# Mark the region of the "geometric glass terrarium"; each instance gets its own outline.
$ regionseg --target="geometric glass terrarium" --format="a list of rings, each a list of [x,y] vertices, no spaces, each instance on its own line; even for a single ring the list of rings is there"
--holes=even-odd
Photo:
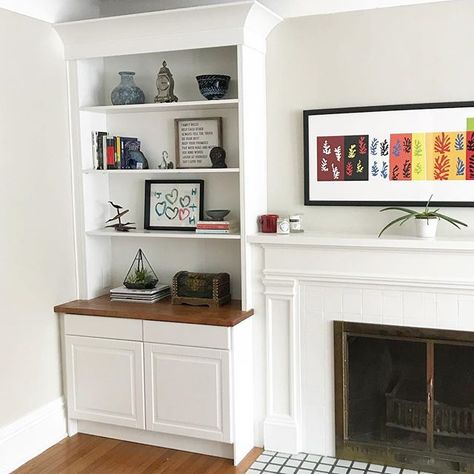
[[[151,289],[155,287],[158,282],[158,278],[146,257],[140,248],[139,249],[127,273],[123,283],[126,288],[131,289]]]

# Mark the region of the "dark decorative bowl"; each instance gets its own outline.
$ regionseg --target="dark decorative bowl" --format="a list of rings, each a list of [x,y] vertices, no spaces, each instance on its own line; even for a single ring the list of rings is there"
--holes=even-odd
[[[201,75],[196,77],[199,87],[201,93],[206,99],[211,100],[221,99],[227,94],[230,80],[230,76],[213,74],[211,75]]]
[[[208,217],[216,221],[222,221],[230,212],[230,210],[207,210],[206,213]]]

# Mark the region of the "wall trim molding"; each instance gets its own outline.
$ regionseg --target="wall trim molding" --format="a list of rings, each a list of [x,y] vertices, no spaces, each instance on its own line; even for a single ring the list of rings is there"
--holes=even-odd
[[[67,436],[66,427],[65,402],[63,396],[56,399],[31,412],[10,424],[0,428],[0,474],[8,474],[22,465],[31,459],[35,457]]]
[[[419,289],[445,292],[458,294],[467,294],[472,295],[474,292],[474,281],[439,280],[408,277],[396,277],[383,274],[341,273],[337,272],[332,273],[310,272],[291,271],[285,270],[267,269],[263,271],[263,277],[266,286],[286,286],[278,282],[288,280],[290,277],[299,282],[320,282],[328,284],[346,284],[363,287],[394,287],[406,289],[419,290]]]

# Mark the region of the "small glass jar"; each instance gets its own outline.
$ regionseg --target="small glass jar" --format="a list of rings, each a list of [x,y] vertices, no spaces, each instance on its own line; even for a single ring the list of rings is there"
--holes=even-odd
[[[302,215],[291,215],[289,218],[290,228],[290,232],[293,233],[299,233],[304,232],[302,220]]]
[[[287,217],[279,217],[277,221],[277,233],[280,234],[289,234],[290,232],[290,227],[289,218]]]

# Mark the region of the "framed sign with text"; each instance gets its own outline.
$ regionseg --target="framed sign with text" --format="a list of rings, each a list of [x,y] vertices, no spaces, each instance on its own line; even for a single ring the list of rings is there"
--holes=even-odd
[[[211,118],[197,118],[175,119],[176,139],[176,160],[177,168],[211,168],[212,166],[209,154],[212,148],[218,146],[222,146],[222,117],[213,117]]]

